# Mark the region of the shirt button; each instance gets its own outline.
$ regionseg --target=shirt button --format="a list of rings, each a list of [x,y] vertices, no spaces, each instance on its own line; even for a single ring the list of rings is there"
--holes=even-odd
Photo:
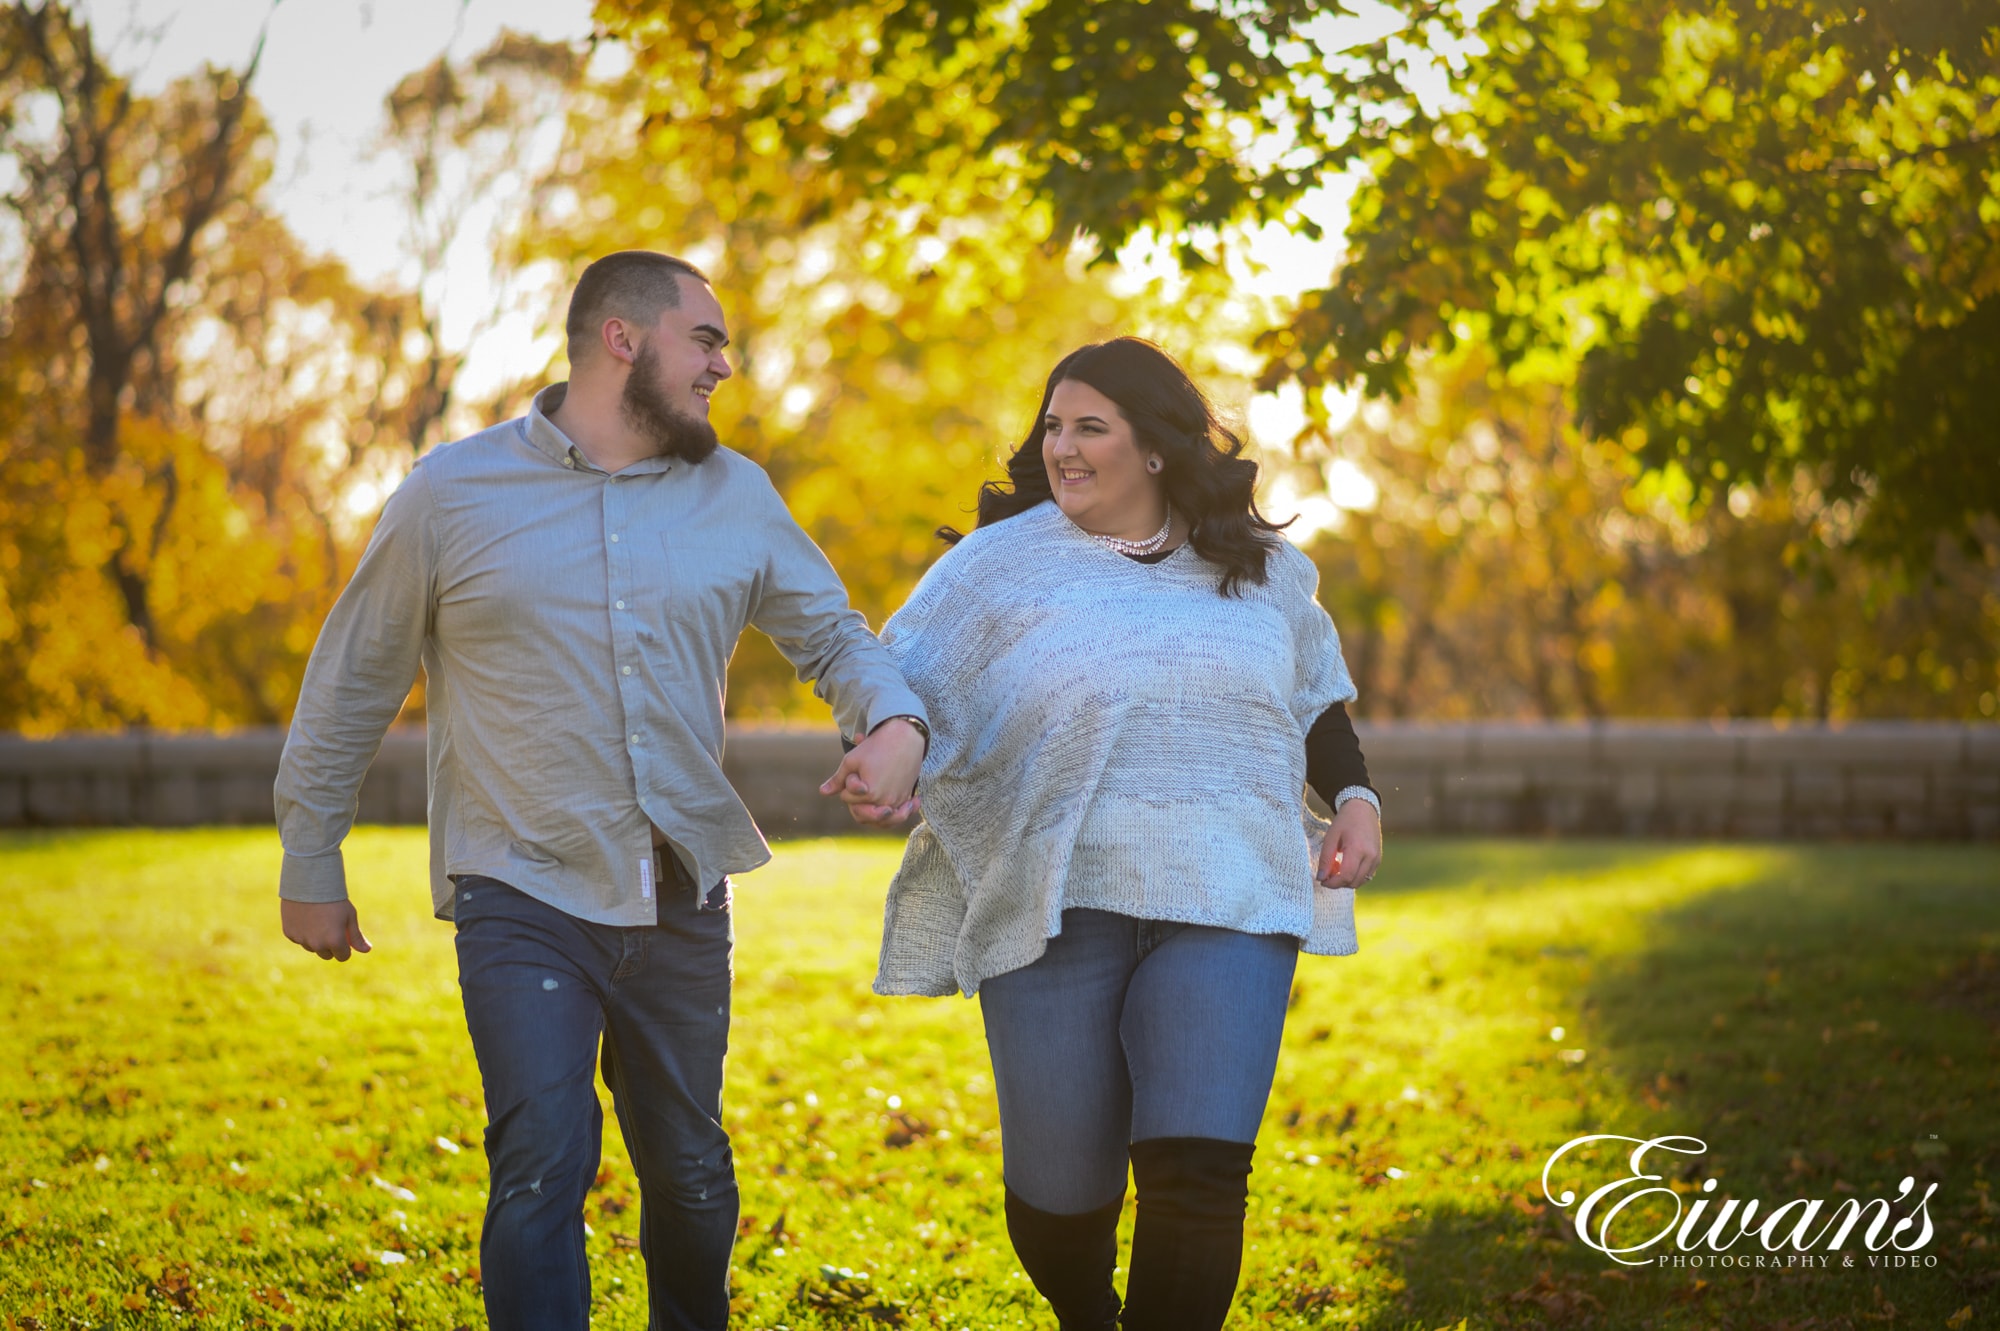
[[[612,543],[618,543],[621,539],[619,534],[613,533],[609,538]]]
[[[640,743],[640,734],[634,733],[630,735],[629,740],[631,744],[636,745]]]
[[[615,608],[623,610],[626,604],[624,600],[619,600],[615,602]]]
[[[628,666],[622,667],[622,674],[628,676],[632,674],[632,667]]]

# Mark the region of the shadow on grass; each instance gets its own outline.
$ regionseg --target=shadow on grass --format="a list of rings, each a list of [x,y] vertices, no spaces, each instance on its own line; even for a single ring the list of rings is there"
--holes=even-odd
[[[1659,843],[1649,855],[1629,841],[1547,840],[1427,837],[1412,841],[1392,840],[1387,848],[1384,865],[1377,878],[1363,889],[1369,894],[1391,896],[1484,887],[1494,891],[1517,888],[1521,883],[1643,872],[1649,861],[1665,862],[1686,852],[1686,845]]]
[[[1766,1210],[1795,1198],[1896,1198],[1901,1178],[1939,1185],[1928,1209],[1938,1234],[1921,1252],[1937,1259],[1929,1269],[1870,1269],[1858,1234],[1845,1245],[1855,1267],[1802,1271],[1620,1269],[1579,1241],[1568,1212],[1523,1196],[1489,1208],[1432,1209],[1384,1236],[1388,1260],[1398,1268],[1407,1293],[1363,1324],[1373,1329],[1469,1326],[1817,1328],[1991,1326],[2000,1301],[2000,1202],[1989,1187],[2000,1153],[2000,856],[1982,847],[1820,847],[1782,849],[1758,880],[1703,895],[1652,917],[1642,950],[1602,959],[1567,1001],[1589,1075],[1576,1079],[1580,1129],[1644,1137],[1686,1133],[1710,1147],[1682,1173],[1690,1182],[1718,1178],[1718,1197],[1760,1198]],[[1620,1177],[1622,1160],[1606,1159],[1587,1187]],[[1763,1252],[1753,1236],[1731,1251]]]

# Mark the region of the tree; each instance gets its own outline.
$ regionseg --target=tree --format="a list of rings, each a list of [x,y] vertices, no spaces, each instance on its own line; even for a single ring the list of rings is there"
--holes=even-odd
[[[9,167],[0,293],[0,724],[31,731],[146,725],[171,727],[277,721],[287,713],[317,625],[351,565],[361,525],[349,507],[357,485],[385,479],[384,456],[418,384],[400,336],[416,314],[411,296],[359,287],[336,262],[310,257],[260,200],[270,169],[270,133],[247,86],[252,71],[207,70],[143,97],[103,61],[90,28],[61,4],[0,7],[0,162]]]
[[[1580,429],[1559,385],[1512,385],[1494,369],[1491,349],[1477,345],[1416,361],[1400,403],[1370,402],[1336,432],[1315,432],[1301,452],[1307,466],[1343,457],[1362,466],[1379,487],[1374,503],[1308,548],[1322,568],[1322,597],[1340,629],[1364,715],[1446,717],[1771,716],[1828,721],[1864,716],[1993,717],[2000,705],[2000,545],[1968,555],[1947,546],[1927,579],[1914,579],[1845,547],[1823,529],[1840,518],[1814,487],[1733,489],[1720,504],[1694,505],[1663,476],[1645,477],[1628,449]]]
[[[740,169],[782,142],[822,163],[808,189],[828,208],[863,197],[933,214],[980,196],[1011,200],[1058,247],[1080,230],[1106,255],[1144,231],[1174,240],[1190,265],[1213,262],[1234,228],[1265,221],[1310,227],[1295,207],[1304,190],[1351,164],[1370,175],[1354,209],[1349,262],[1266,341],[1263,382],[1405,391],[1413,353],[1488,338],[1510,371],[1576,377],[1581,419],[1598,437],[1630,439],[1650,469],[1684,472],[1697,496],[1802,470],[1832,503],[1853,507],[1871,549],[1929,560],[1937,533],[1965,534],[2000,509],[1999,427],[1978,393],[2000,364],[2000,21],[1974,0],[1782,0],[1695,5],[1682,0],[1569,0],[1485,7],[1403,0],[1401,31],[1339,51],[1338,0],[1273,0],[1226,6],[1155,0],[1085,5],[918,0],[892,5],[626,3],[605,21],[688,95],[685,115],[732,131]],[[1450,74],[1446,97],[1419,96],[1425,71]]]
[[[82,333],[80,442],[86,467],[101,478],[138,464],[125,433],[127,411],[159,407],[165,385],[155,371],[174,298],[193,273],[203,232],[230,200],[257,130],[246,124],[249,85],[262,45],[242,71],[212,70],[205,79],[179,83],[167,99],[145,104],[100,62],[88,28],[61,4],[18,1],[0,12],[0,88],[6,89],[0,135],[22,181],[9,201],[20,216],[30,252],[24,303],[60,289],[60,315]],[[179,489],[173,461],[166,457],[140,484],[159,493],[157,510],[143,517],[131,507],[117,514],[105,569],[120,590],[129,622],[149,648],[157,636],[147,581]],[[24,112],[37,101],[54,107],[55,133],[41,140]]]
[[[1415,114],[1367,157],[1372,176],[1355,201],[1349,259],[1330,288],[1307,297],[1292,324],[1271,338],[1272,376],[1400,393],[1419,352],[1481,339],[1515,372],[1575,378],[1581,418],[1600,437],[1631,436],[1648,467],[1684,473],[1697,499],[1748,482],[1784,493],[1799,472],[1832,504],[1853,510],[1867,548],[1929,564],[1941,533],[1967,541],[2000,510],[2000,415],[1984,405],[2000,366],[2000,13],[1976,4],[1784,0],[1692,6],[1677,0],[1562,0],[1526,8],[1496,4],[1478,20],[1483,52],[1468,59],[1444,107]]]
[[[458,375],[471,344],[539,294],[532,267],[517,253],[497,253],[494,248],[520,239],[511,219],[537,208],[537,194],[553,182],[550,144],[585,73],[586,53],[568,44],[543,41],[504,29],[489,47],[461,63],[442,55],[400,81],[387,97],[382,151],[396,157],[403,169],[401,203],[407,226],[404,248],[411,265],[416,325],[408,330],[418,341],[422,380],[412,396],[403,434],[415,452],[450,436],[459,399]],[[491,305],[467,334],[448,342],[444,327],[445,281],[454,248],[483,241],[491,255]]]
[[[839,0],[661,3],[640,0],[600,11],[610,34],[626,42],[674,95],[686,123],[706,124],[729,149],[717,169],[747,181],[759,156],[781,151],[815,163],[809,193],[821,210],[860,198],[947,211],[982,197],[1037,207],[1036,228],[1060,250],[1082,231],[1113,249],[1141,229],[1178,233],[1251,219],[1278,219],[1326,166],[1346,128],[1333,112],[1335,96],[1397,93],[1386,69],[1337,76],[1310,35],[1314,23],[1345,11],[1337,0],[1258,0],[1224,7],[1187,0],[1101,0],[1097,3],[1004,5],[972,0],[910,0],[886,6]],[[1268,128],[1285,138],[1280,152],[1259,138]],[[745,201],[757,206],[785,201],[752,193]]]

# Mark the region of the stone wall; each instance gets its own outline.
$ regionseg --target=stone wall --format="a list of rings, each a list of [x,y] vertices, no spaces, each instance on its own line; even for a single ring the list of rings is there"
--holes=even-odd
[[[1381,723],[1358,726],[1392,832],[1759,838],[1881,838],[2000,839],[2000,726],[1883,722],[1832,728],[1731,724],[1611,722],[1569,725],[1480,722],[1436,725]],[[0,826],[268,824],[282,731],[249,731],[219,736],[119,735],[33,740],[0,736]],[[817,786],[839,761],[840,745],[831,732],[734,727],[724,767],[769,836],[817,835],[853,829],[840,805],[817,795]],[[420,823],[425,819],[424,739],[420,732],[389,735],[360,793],[361,822]]]
[[[1739,838],[1887,838],[2000,839],[2000,726],[1883,722],[1827,728],[1736,722],[1722,724],[1603,722],[1572,725],[1469,724],[1357,726],[1393,828],[1404,831]]]

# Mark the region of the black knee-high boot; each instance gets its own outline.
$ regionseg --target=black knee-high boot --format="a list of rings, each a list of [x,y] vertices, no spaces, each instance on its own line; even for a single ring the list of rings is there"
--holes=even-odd
[[[1255,1144],[1199,1138],[1162,1138],[1132,1144],[1131,1156],[1137,1195],[1137,1216],[1123,1324],[1125,1331],[1218,1331],[1227,1315],[1240,1271],[1247,1184]]]
[[[1123,1195],[1105,1206],[1082,1214],[1062,1215],[1041,1211],[1007,1188],[1005,1196],[1005,1212],[1010,1238],[1024,1270],[1055,1312],[1062,1331],[1116,1331],[1120,1302],[1113,1284],[1117,1247],[1116,1232],[1123,1206]]]

